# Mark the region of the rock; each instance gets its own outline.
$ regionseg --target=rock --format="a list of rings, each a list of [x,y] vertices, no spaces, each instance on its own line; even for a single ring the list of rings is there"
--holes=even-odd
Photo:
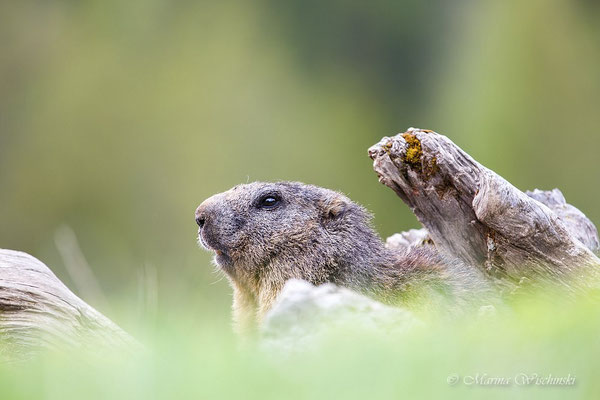
[[[388,335],[396,335],[422,324],[411,311],[388,306],[348,289],[329,284],[314,286],[306,281],[293,279],[287,282],[273,307],[267,314],[261,328],[262,345],[267,348],[282,351],[297,351],[312,347],[322,338],[335,331],[374,333]]]

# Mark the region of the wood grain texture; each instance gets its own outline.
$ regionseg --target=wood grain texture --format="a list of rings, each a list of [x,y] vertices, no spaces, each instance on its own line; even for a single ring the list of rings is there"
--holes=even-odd
[[[47,266],[35,258],[23,252],[0,249],[0,353],[24,356],[32,355],[42,349],[52,349],[66,346],[80,348],[93,347],[95,352],[105,347],[115,350],[134,351],[142,348],[139,344],[116,325],[72,293],[50,270]]]
[[[598,273],[600,261],[593,252],[599,250],[597,229],[583,213],[567,203],[561,193],[556,189],[550,192],[536,191],[525,193],[519,190],[497,174],[481,165],[446,137],[431,131],[412,128],[393,137],[386,137],[368,150],[380,182],[389,187],[409,206],[426,229],[439,252],[448,257],[457,258],[468,264],[481,268],[489,277],[506,282],[520,283],[525,279],[549,278],[569,286],[574,285],[570,277],[585,276],[582,283],[594,281],[587,278]]]

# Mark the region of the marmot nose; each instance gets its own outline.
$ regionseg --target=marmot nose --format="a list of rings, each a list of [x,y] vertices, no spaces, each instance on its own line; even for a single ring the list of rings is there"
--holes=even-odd
[[[201,204],[196,210],[195,213],[195,220],[198,226],[202,229],[206,222],[206,214]]]

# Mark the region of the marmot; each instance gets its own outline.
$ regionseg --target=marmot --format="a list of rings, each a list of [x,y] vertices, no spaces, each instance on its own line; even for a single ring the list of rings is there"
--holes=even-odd
[[[287,280],[293,278],[303,279],[315,285],[329,282],[362,292],[388,304],[396,304],[432,298],[431,294],[441,293],[456,303],[465,303],[486,285],[477,270],[455,263],[443,262],[435,252],[425,247],[416,247],[407,252],[399,253],[387,248],[371,226],[371,216],[364,208],[338,192],[297,182],[281,182],[273,183],[255,182],[236,186],[228,191],[212,196],[201,204],[195,212],[199,242],[205,248],[215,252],[215,263],[227,274],[234,291],[234,320],[240,331],[252,328],[268,311]]]

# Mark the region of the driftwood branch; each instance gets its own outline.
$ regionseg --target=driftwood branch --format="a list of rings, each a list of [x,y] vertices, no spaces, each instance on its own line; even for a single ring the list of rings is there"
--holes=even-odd
[[[432,240],[438,251],[449,257],[457,258],[468,264],[481,268],[488,276],[510,282],[520,282],[525,278],[553,278],[561,282],[572,276],[584,276],[583,272],[595,274],[600,265],[600,261],[593,252],[598,250],[598,234],[594,225],[576,208],[566,203],[561,193],[556,189],[550,192],[536,191],[523,193],[497,174],[481,165],[447,138],[432,131],[411,128],[406,132],[390,138],[386,137],[368,150],[381,183],[391,188],[412,210],[426,229],[411,237],[421,240],[426,234]]]
[[[82,348],[93,347],[93,351],[104,348],[109,348],[115,350],[134,351],[141,348],[137,342],[112,322],[76,296],[53,274],[47,266],[35,258],[25,253],[0,249],[0,356],[11,357],[25,357],[35,353],[41,349],[52,349],[66,346]]]

